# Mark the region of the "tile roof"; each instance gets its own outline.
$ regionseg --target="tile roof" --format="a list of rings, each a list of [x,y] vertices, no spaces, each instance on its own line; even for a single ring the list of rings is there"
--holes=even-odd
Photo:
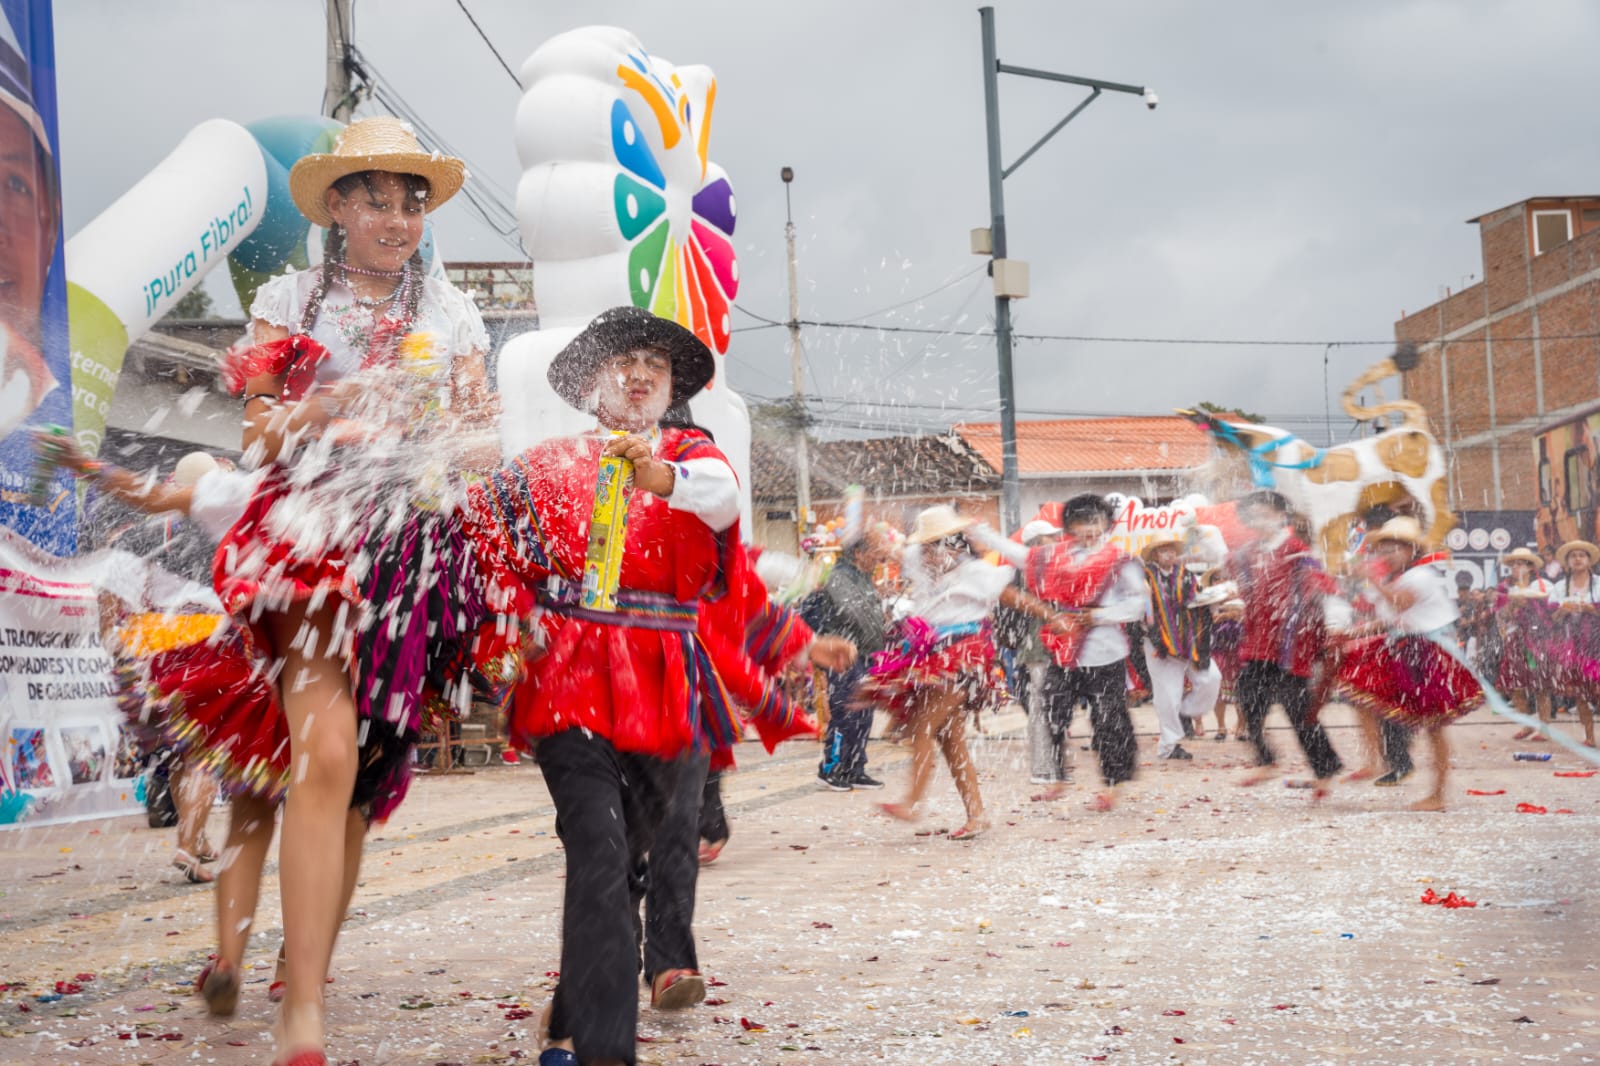
[[[813,441],[810,447],[811,493],[814,500],[840,500],[849,484],[862,484],[874,495],[935,495],[998,492],[999,475],[955,433],[943,436],[906,436],[851,440]],[[795,495],[795,454],[788,440],[760,437],[751,443],[752,494],[754,499],[793,500]]]
[[[1024,421],[1017,422],[1019,468],[1023,476],[1104,472],[1187,470],[1204,464],[1211,455],[1211,443],[1202,428],[1179,416],[1150,416],[1091,419]],[[1002,467],[1000,425],[996,423],[960,423],[951,428],[996,471]]]

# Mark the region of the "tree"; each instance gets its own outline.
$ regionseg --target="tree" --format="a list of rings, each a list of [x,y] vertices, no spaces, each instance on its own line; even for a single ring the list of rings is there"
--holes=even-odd
[[[203,287],[197,286],[179,300],[166,317],[181,320],[207,319],[216,317],[213,312],[213,301]]]

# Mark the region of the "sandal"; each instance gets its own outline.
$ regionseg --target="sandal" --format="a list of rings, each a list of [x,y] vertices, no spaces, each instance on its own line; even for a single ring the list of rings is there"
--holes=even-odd
[[[325,1052],[319,1049],[305,1049],[294,1053],[286,1058],[273,1060],[273,1066],[328,1066],[328,1062]]]
[[[966,825],[949,833],[947,839],[954,841],[961,841],[972,840],[982,835],[990,828],[986,821],[973,825]]]
[[[728,837],[716,842],[701,842],[699,847],[698,858],[699,865],[704,866],[714,863],[728,842]]]
[[[178,849],[175,853],[172,862],[173,866],[182,871],[187,881],[192,884],[202,884],[211,883],[214,879],[214,875],[204,867],[203,860],[182,849]]]
[[[232,965],[225,960],[218,960],[207,964],[196,980],[196,990],[206,1002],[208,1013],[216,1017],[232,1017],[236,1011],[240,988],[239,978]]]
[[[1220,730],[1212,737],[1213,741],[1217,742],[1226,741],[1228,737],[1228,733],[1224,730]]]
[[[651,986],[651,1008],[659,1010],[679,1010],[691,1007],[703,1001],[706,993],[706,983],[704,977],[696,970],[680,968],[661,972],[654,977]]]
[[[273,979],[268,988],[268,1001],[275,1004],[282,1002],[286,987],[286,946],[281,945],[277,958]]]

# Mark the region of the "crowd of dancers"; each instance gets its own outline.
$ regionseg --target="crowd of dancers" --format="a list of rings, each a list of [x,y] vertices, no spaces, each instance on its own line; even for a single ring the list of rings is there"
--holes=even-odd
[[[594,432],[546,440],[507,462],[499,452],[496,398],[486,382],[488,338],[472,302],[423,270],[419,250],[426,215],[461,187],[461,162],[423,149],[402,124],[373,118],[345,129],[336,148],[294,166],[294,201],[312,223],[329,228],[322,265],[267,281],[251,306],[253,341],[229,360],[241,403],[243,469],[202,462],[169,485],[91,459],[54,437],[41,445],[104,492],[151,511],[178,511],[206,536],[216,611],[180,624],[119,619],[129,714],[175,753],[190,777],[219,779],[231,801],[227,839],[219,853],[200,831],[208,800],[188,797],[177,861],[187,877],[216,882],[218,949],[196,984],[211,1013],[232,1015],[240,998],[240,973],[275,827],[282,822],[280,884],[285,938],[270,993],[279,1066],[321,1066],[326,1060],[324,987],[342,917],[356,887],[362,837],[403,801],[425,723],[437,729],[477,696],[506,703],[511,742],[537,759],[566,849],[560,980],[541,1020],[541,1065],[633,1063],[641,973],[654,1007],[676,1009],[706,995],[691,928],[700,863],[728,840],[716,791],[739,740],[753,726],[767,745],[816,732],[785,676],[789,664],[817,667],[830,711],[818,781],[835,790],[876,787],[864,760],[873,710],[884,710],[913,751],[908,792],[883,812],[915,821],[941,760],[948,766],[967,811],[958,841],[990,829],[965,735],[972,713],[995,699],[997,642],[1011,654],[1030,647],[1020,693],[1029,707],[1031,775],[1059,800],[1072,770],[1068,731],[1078,706],[1087,706],[1102,785],[1093,806],[1112,809],[1137,770],[1130,657],[1140,650],[1159,724],[1158,758],[1182,761],[1193,721],[1234,699],[1265,781],[1278,763],[1263,723],[1282,706],[1323,796],[1343,765],[1317,715],[1337,695],[1370,712],[1372,752],[1399,778],[1410,731],[1432,740],[1433,789],[1416,806],[1444,806],[1446,726],[1485,699],[1460,645],[1456,599],[1406,515],[1370,515],[1361,562],[1342,586],[1317,563],[1282,496],[1259,490],[1239,502],[1250,537],[1231,552],[1216,537],[1160,537],[1131,558],[1109,537],[1114,512],[1105,498],[1083,494],[1063,502],[1059,523],[1034,523],[1015,541],[941,505],[918,514],[908,531],[860,521],[850,534],[825,585],[794,601],[779,601],[740,539],[739,485],[712,438],[687,416],[715,368],[695,334],[635,307],[602,313],[551,362],[549,383],[570,405],[595,417]],[[1566,545],[1567,578],[1546,586],[1515,552],[1499,619],[1498,680],[1532,707],[1553,691],[1577,696],[1592,744],[1592,700],[1600,688],[1593,545]],[[593,595],[596,480],[619,463],[629,472],[624,553],[603,605]],[[892,558],[899,588],[878,580]]]

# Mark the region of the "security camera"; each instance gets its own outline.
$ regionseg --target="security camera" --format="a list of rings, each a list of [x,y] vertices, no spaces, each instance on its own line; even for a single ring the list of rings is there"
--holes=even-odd
[[[1157,93],[1153,90],[1146,88],[1143,93],[1143,99],[1148,109],[1153,110],[1157,108],[1159,101]]]

